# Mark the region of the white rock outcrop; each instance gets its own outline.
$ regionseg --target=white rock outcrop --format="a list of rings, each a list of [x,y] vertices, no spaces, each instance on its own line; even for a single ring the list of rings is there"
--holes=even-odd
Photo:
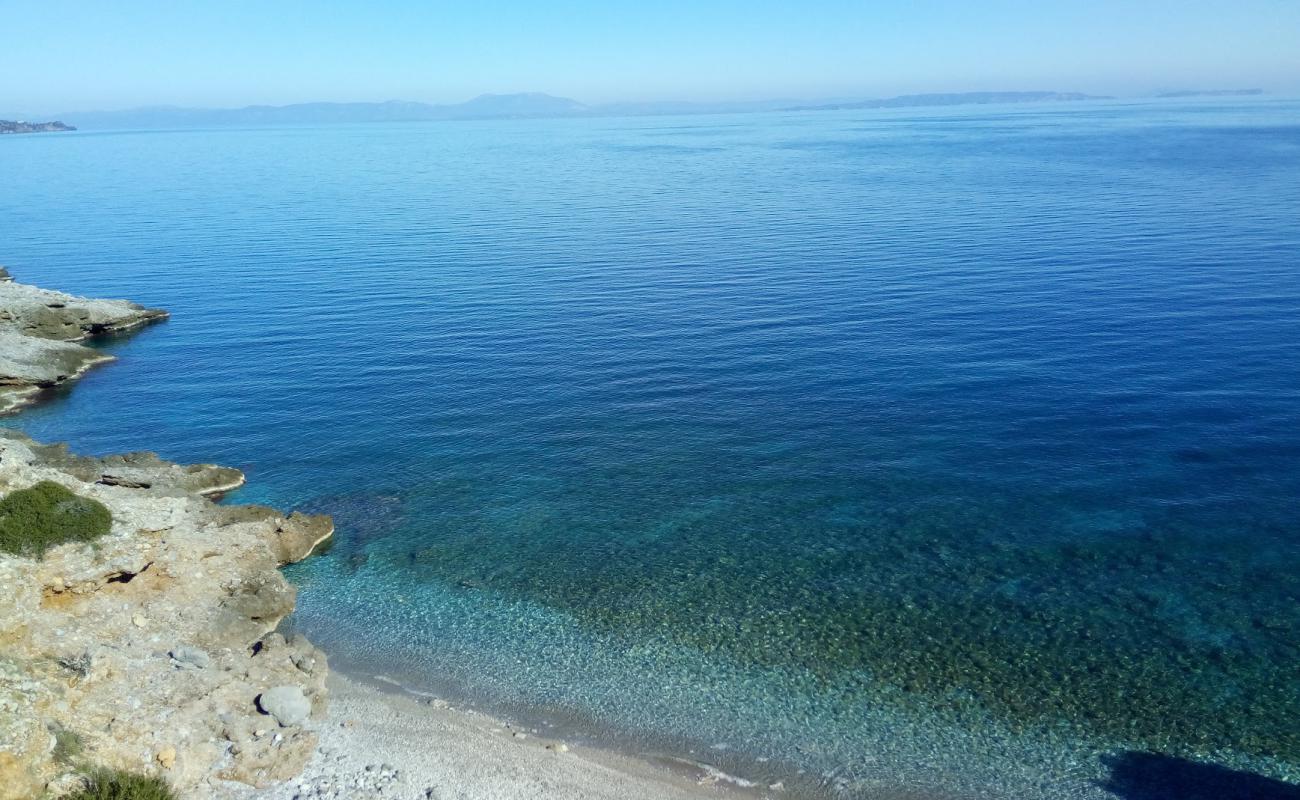
[[[71,470],[63,448],[42,447],[14,431],[0,431],[0,495],[49,479],[104,504],[113,514],[112,532],[95,542],[57,546],[39,560],[0,554],[0,799],[28,798],[72,785],[82,763],[162,773],[177,789],[190,790],[216,780],[235,780],[259,786],[296,775],[316,745],[306,717],[323,713],[326,657],[301,636],[287,640],[272,630],[294,608],[295,590],[278,571],[279,565],[303,557],[333,530],[328,518],[282,514],[260,506],[218,506],[202,494],[229,484],[231,471],[211,466],[180,469],[159,460],[156,471],[136,465],[148,488],[94,481],[93,463],[116,468],[116,459],[76,459]],[[258,705],[270,692],[287,699],[273,721]],[[78,744],[75,759],[67,753],[67,741]]]
[[[88,299],[14,282],[6,270],[0,267],[0,413],[14,410],[31,401],[40,391],[74,379],[97,364],[112,360],[111,356],[76,342],[92,337],[128,331],[168,317],[167,311],[150,309],[125,300]]]

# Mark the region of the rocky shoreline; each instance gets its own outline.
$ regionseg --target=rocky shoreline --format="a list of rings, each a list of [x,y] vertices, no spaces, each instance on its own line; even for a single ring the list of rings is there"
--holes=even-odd
[[[397,800],[523,800],[546,796],[588,800],[696,800],[702,797],[776,797],[784,794],[779,786],[750,789],[709,768],[683,769],[655,759],[572,744],[428,696],[386,691],[329,671],[325,655],[303,636],[275,632],[295,606],[296,591],[278,569],[308,556],[334,532],[331,518],[213,502],[245,482],[241,471],[209,464],[177,465],[148,452],[94,458],[72,454],[65,445],[40,444],[14,429],[0,428],[0,502],[17,492],[53,482],[83,501],[99,503],[112,515],[109,531],[95,540],[57,544],[38,554],[0,552],[0,800],[54,800],[79,789],[87,772],[102,768],[161,778],[179,797],[227,800],[327,800],[331,798],[393,798]],[[118,300],[91,300],[14,283],[0,267],[0,412],[12,411],[112,358],[77,341],[127,331],[167,318],[166,312]]]
[[[325,656],[301,635],[287,640],[273,630],[294,607],[295,592],[278,567],[305,557],[334,531],[329,517],[282,513],[267,507],[218,505],[211,499],[244,483],[240,471],[208,464],[180,466],[146,452],[100,458],[72,455],[64,445],[40,445],[16,430],[0,430],[0,496],[48,481],[105,506],[112,515],[111,529],[98,540],[57,545],[41,555],[0,553],[0,746],[0,800],[55,797],[76,788],[88,768],[108,768],[159,775],[183,797],[222,794],[229,781],[261,788],[297,775],[316,749],[317,737],[306,723],[325,712]],[[130,330],[166,317],[166,313],[123,301],[89,300],[10,282],[0,285],[0,395],[7,411],[31,401],[39,391],[71,380],[108,357],[76,340]]]
[[[35,400],[41,391],[59,386],[75,379],[96,365],[113,360],[112,356],[78,343],[89,338],[124,333],[167,318],[167,311],[147,308],[128,301],[82,298],[15,282],[6,270],[0,266],[0,413],[11,412]]]

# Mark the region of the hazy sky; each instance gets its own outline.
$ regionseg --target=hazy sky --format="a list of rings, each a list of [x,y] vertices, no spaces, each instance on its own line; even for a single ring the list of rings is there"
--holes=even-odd
[[[1286,92],[1300,91],[1300,0],[887,0],[772,2],[765,0],[546,0],[469,0],[458,2],[327,0],[157,0],[0,0],[4,68],[0,72],[0,110],[54,111],[103,109],[149,104],[220,106],[324,100],[408,99],[452,103],[485,92],[543,91],[589,102],[621,100],[867,97],[922,91],[1049,89],[1130,95],[1181,87],[1257,87]]]

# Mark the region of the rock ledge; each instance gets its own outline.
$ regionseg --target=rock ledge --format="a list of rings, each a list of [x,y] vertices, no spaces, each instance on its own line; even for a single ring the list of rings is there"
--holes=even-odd
[[[40,390],[54,387],[76,378],[95,365],[112,360],[112,356],[78,343],[86,339],[129,331],[169,317],[166,311],[147,308],[125,300],[87,299],[14,282],[7,271],[0,267],[0,413],[11,412],[33,400]]]

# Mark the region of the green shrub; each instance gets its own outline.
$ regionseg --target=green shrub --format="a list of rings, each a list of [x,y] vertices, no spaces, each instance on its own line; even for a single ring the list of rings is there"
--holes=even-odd
[[[80,757],[84,750],[84,742],[81,736],[75,732],[64,727],[55,725],[50,729],[55,739],[55,746],[53,756],[56,761],[62,764],[70,764]]]
[[[100,769],[87,776],[87,782],[84,788],[63,797],[62,800],[176,800],[176,795],[161,778],[118,770]]]
[[[48,481],[43,481],[27,489],[13,491],[0,500],[0,551],[15,554],[41,556],[51,547],[67,542],[89,541],[109,533],[111,526],[111,514],[104,505],[92,499],[80,497],[61,485]]]

